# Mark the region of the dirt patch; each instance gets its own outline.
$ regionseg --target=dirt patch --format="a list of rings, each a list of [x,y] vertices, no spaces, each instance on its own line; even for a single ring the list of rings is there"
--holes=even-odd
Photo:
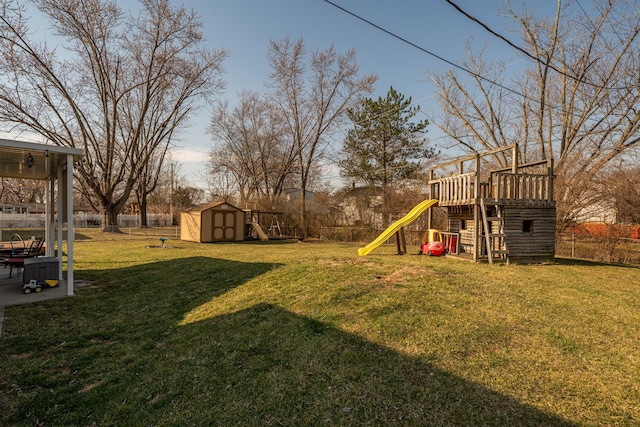
[[[435,273],[433,270],[425,268],[419,267],[404,267],[398,270],[397,270],[390,274],[383,276],[379,276],[375,278],[379,280],[383,283],[392,285],[419,279],[429,276],[433,276]]]
[[[347,258],[339,260],[320,260],[319,264],[328,266],[333,267],[337,267],[347,265],[359,265],[367,267],[374,267],[377,265],[369,259],[365,259],[361,257],[357,258]]]

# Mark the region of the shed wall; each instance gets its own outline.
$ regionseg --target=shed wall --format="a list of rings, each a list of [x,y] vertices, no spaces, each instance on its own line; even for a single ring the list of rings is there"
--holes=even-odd
[[[210,208],[185,212],[181,213],[181,239],[191,241],[206,243],[228,241],[240,241],[244,240],[245,230],[245,213],[229,204],[223,203]]]
[[[502,216],[504,220],[504,236],[506,248],[509,252],[509,260],[515,262],[533,262],[553,259],[555,255],[556,210],[554,206],[536,206],[508,205],[503,207]],[[460,246],[461,252],[472,252],[476,231],[474,227],[473,212],[469,207],[448,207],[447,214],[448,231],[460,233]],[[498,233],[498,222],[494,221],[491,223],[492,233]],[[484,238],[478,242],[483,246],[481,253],[486,254]],[[525,221],[529,221],[530,229],[525,231]],[[491,211],[489,215],[495,215]],[[465,227],[461,228],[464,222]]]
[[[200,242],[201,240],[200,230],[201,230],[200,220],[200,216],[199,212],[181,212],[181,222],[180,233],[181,240]]]
[[[535,259],[553,259],[555,255],[556,212],[555,207],[533,207],[505,206],[504,213],[504,227],[506,247],[509,251],[509,259],[513,261]],[[525,227],[525,221],[530,223]]]
[[[201,234],[201,242],[209,243],[214,241],[213,232],[213,210],[206,210],[201,213],[202,217]]]

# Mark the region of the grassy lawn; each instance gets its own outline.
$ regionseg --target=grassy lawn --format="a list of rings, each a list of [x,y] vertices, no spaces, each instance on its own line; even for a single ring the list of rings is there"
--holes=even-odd
[[[200,244],[169,240],[170,249],[148,248],[172,230],[150,229],[107,238],[91,230],[78,230],[84,239],[76,242],[76,278],[90,282],[73,297],[6,309],[0,352],[0,425],[86,426],[161,425],[332,425],[497,425],[501,426],[640,425],[640,269],[568,260],[551,265],[494,266],[416,255],[396,256],[394,246],[380,248],[365,258],[357,257],[357,245],[290,242],[248,242],[233,244]]]

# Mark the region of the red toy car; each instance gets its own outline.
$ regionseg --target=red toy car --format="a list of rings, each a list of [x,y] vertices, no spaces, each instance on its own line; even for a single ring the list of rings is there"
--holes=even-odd
[[[425,254],[431,256],[441,256],[445,254],[446,250],[445,246],[442,242],[442,238],[440,232],[434,229],[428,229],[425,233],[422,239],[420,250],[420,254]]]
[[[432,242],[426,243],[421,245],[421,253],[431,256],[442,256],[445,252],[445,247],[443,243],[438,241],[434,241],[436,242]]]

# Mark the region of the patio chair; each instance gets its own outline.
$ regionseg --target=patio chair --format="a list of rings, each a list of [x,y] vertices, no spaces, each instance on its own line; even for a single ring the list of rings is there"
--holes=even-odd
[[[3,260],[4,267],[9,266],[10,268],[10,273],[9,278],[11,278],[13,268],[15,267],[19,269],[24,268],[24,260],[27,258],[32,258],[40,255],[44,242],[44,238],[35,238],[35,237],[27,241],[23,241],[23,246],[17,245],[14,247],[12,246],[12,251],[11,255]],[[18,270],[18,276],[20,271]]]

